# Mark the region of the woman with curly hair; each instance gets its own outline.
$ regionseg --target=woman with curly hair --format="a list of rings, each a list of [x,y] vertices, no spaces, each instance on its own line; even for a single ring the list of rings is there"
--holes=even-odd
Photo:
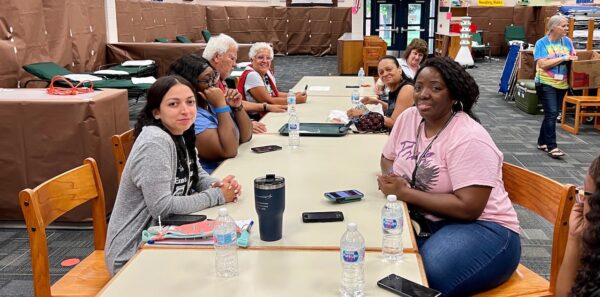
[[[600,155],[592,163],[585,178],[583,188],[578,188],[576,202],[571,212],[569,224],[569,235],[564,257],[559,271],[556,288],[556,297],[570,296],[577,297],[589,296],[600,297]]]
[[[411,218],[419,223],[417,242],[423,261],[429,285],[447,296],[466,296],[496,287],[508,279],[519,264],[521,250],[517,215],[509,199],[502,180],[503,155],[471,110],[479,97],[479,89],[474,79],[457,63],[448,58],[435,57],[427,60],[415,75],[414,95],[415,107],[408,108],[397,119],[381,157],[382,175],[378,177],[378,185],[385,195],[393,194],[408,204],[411,211]]]

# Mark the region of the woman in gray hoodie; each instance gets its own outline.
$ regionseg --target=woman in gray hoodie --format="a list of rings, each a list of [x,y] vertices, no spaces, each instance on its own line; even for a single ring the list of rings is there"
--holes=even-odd
[[[135,141],[125,166],[121,180],[115,204],[108,227],[105,255],[107,267],[112,274],[116,273],[135,253],[141,244],[141,235],[143,230],[157,223],[159,217],[166,217],[172,214],[188,214],[236,200],[241,192],[241,187],[232,175],[220,180],[210,176],[199,165],[195,144],[194,122],[196,117],[196,96],[190,83],[180,76],[165,76],[157,80],[148,91],[146,105],[139,115],[134,131]]]

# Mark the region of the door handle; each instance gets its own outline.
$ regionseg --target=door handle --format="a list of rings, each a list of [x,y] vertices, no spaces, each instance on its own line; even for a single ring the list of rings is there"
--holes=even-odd
[[[401,33],[407,32],[410,31],[416,31],[423,32],[426,30],[422,28],[416,29],[407,29],[403,27],[401,29]]]
[[[382,29],[376,28],[378,29],[375,29],[376,32],[385,31],[398,32],[399,30],[398,28]]]

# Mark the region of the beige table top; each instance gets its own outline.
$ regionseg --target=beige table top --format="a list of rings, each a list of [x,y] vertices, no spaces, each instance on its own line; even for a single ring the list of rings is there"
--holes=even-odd
[[[327,118],[332,110],[339,110],[345,112],[352,107],[350,98],[342,97],[334,97],[314,96],[310,95],[306,103],[298,104],[296,106],[300,122],[309,123],[328,123]],[[277,113],[269,112],[259,121],[266,125],[267,129],[267,133],[279,133],[278,130],[285,124],[287,124],[289,117],[289,113]]]
[[[357,88],[347,88],[346,86],[358,86],[358,76],[304,76],[292,89],[295,91],[299,91],[304,90],[305,86],[309,86],[308,92],[309,100],[311,95],[318,96],[323,96],[346,97],[349,101],[352,91]],[[360,87],[359,92],[361,96],[374,96],[374,77],[365,77],[365,82],[371,86],[367,87]],[[329,87],[329,90],[323,91],[311,90],[310,87],[320,87]]]
[[[338,251],[239,250],[238,254],[240,275],[233,278],[218,278],[215,274],[213,250],[204,250],[142,249],[105,287],[97,296],[226,296],[230,297],[241,296],[247,297],[260,296],[340,296],[341,265]],[[405,254],[402,262],[397,264],[385,263],[377,252],[367,252],[365,258],[365,296],[398,296],[376,286],[377,281],[392,273],[399,275],[418,283],[426,283],[421,260],[418,254]]]
[[[379,166],[381,151],[387,139],[387,135],[355,135],[339,137],[301,137],[299,148],[294,150],[287,146],[287,137],[274,134],[256,135],[250,142],[240,146],[238,156],[223,163],[214,171],[213,176],[223,177],[229,174],[235,175],[243,187],[243,194],[238,202],[225,205],[234,219],[255,219],[255,224],[251,232],[250,243],[251,247],[266,247],[333,249],[339,248],[339,240],[349,222],[355,222],[366,241],[366,245],[369,250],[380,250],[382,237],[380,222],[381,210],[385,203],[385,196],[378,190],[376,176],[380,171]],[[286,178],[286,208],[284,214],[283,239],[273,242],[260,241],[257,215],[255,210],[253,178],[266,176],[269,172]],[[342,211],[345,218],[343,222],[303,224],[301,214],[309,211]],[[332,203],[324,198],[324,192],[344,190],[356,189],[364,193],[362,201],[344,204]],[[409,232],[408,215],[405,210],[404,222],[403,245],[405,251],[416,251],[413,232]],[[280,151],[258,154],[251,152],[250,147],[268,145],[273,144],[283,147]],[[218,206],[198,212],[212,218],[217,218]]]

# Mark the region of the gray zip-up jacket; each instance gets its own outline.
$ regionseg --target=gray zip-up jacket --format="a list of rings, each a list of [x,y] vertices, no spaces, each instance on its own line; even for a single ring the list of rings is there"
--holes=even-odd
[[[176,177],[177,161],[177,154],[175,144],[170,135],[157,126],[145,126],[135,141],[123,172],[114,207],[109,223],[105,251],[105,258],[107,267],[112,274],[116,273],[136,252],[142,242],[142,231],[152,225],[157,225],[158,216],[164,218],[171,214],[187,214],[225,203],[221,190],[217,188],[210,188],[210,184],[219,180],[208,175],[202,168],[197,159],[199,174],[199,182],[195,193],[188,196],[173,196],[172,193]]]

